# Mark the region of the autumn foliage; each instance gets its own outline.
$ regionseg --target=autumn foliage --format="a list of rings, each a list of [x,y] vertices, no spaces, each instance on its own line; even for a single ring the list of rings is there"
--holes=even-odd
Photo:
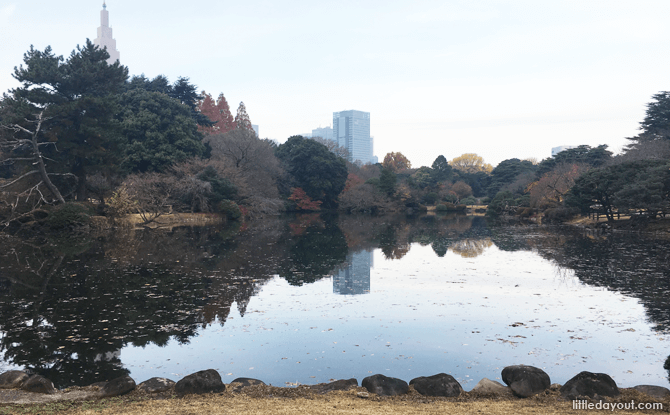
[[[316,211],[320,210],[320,206],[322,203],[322,201],[313,201],[306,193],[302,188],[298,187],[292,189],[292,195],[287,199],[295,202],[298,209],[301,210],[312,211]]]
[[[453,159],[449,163],[454,169],[459,170],[466,173],[476,173],[480,172],[491,173],[493,167],[489,164],[485,163],[482,157],[474,153],[467,153]]]
[[[581,164],[561,164],[542,176],[539,180],[530,184],[527,189],[530,193],[530,199],[531,207],[542,209],[553,207],[560,205],[567,193],[573,186],[578,177],[588,170],[589,166]]]
[[[204,91],[200,94],[203,98],[197,103],[197,107],[200,112],[208,117],[215,124],[210,127],[199,126],[199,130],[203,133],[208,134],[223,134],[236,128],[235,121],[231,113],[230,108],[222,92],[216,101],[214,101],[213,97]]]
[[[395,173],[411,168],[411,162],[402,153],[398,152],[391,152],[386,155],[382,163],[383,167],[389,169]]]

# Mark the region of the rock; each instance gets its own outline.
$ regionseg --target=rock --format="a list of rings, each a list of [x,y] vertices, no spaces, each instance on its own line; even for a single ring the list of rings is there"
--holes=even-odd
[[[408,383],[400,379],[385,376],[381,374],[378,374],[364,378],[361,385],[368,390],[368,392],[374,393],[381,396],[393,396],[407,393],[409,389]]]
[[[136,385],[135,381],[129,376],[123,376],[107,382],[100,390],[99,395],[102,397],[110,397],[122,395],[131,391],[135,389]]]
[[[457,397],[463,392],[463,390],[459,382],[452,376],[444,373],[440,373],[429,377],[419,377],[411,380],[409,384],[413,386],[416,391],[423,395],[430,396]]]
[[[96,382],[88,386],[90,387],[94,387],[98,388],[98,390],[102,389],[108,382],[106,381],[102,381],[100,382]]]
[[[639,385],[632,388],[653,397],[663,399],[670,396],[670,389],[664,387],[651,385]]]
[[[178,381],[175,386],[175,391],[178,396],[183,396],[187,394],[203,394],[212,392],[216,393],[225,391],[225,387],[218,372],[213,369],[208,369],[191,374]]]
[[[340,390],[346,391],[352,388],[358,387],[358,381],[354,378],[349,379],[342,379],[328,383],[322,383],[315,385],[310,386],[311,389],[318,393],[323,394],[327,393],[331,391]]]
[[[40,375],[33,375],[28,378],[23,384],[21,389],[28,392],[48,394],[52,394],[56,393],[53,383],[48,379]]]
[[[30,376],[26,372],[15,370],[5,372],[0,375],[0,389],[11,389],[20,388],[24,383]]]
[[[549,375],[541,369],[531,366],[519,365],[505,367],[502,372],[502,379],[510,388],[515,395],[522,398],[530,397],[547,389],[551,384]]]
[[[609,375],[601,373],[594,373],[583,371],[565,383],[560,390],[561,395],[566,399],[573,400],[581,396],[587,396],[593,398],[597,395],[604,397],[614,397],[619,395],[619,391],[615,382]]]
[[[557,383],[553,383],[555,384],[551,384],[549,388],[552,391],[559,391],[562,386],[563,385],[561,385]]]
[[[238,392],[244,388],[248,386],[261,385],[267,385],[262,381],[257,379],[241,377],[233,380],[231,383],[234,392]],[[237,385],[232,385],[232,384],[236,384]]]
[[[176,382],[166,378],[158,377],[154,377],[143,382],[138,385],[137,389],[146,393],[158,393],[167,391],[171,389],[175,386]]]
[[[496,381],[489,380],[488,378],[483,378],[470,392],[476,392],[482,394],[493,394],[512,395],[511,388],[507,387]]]

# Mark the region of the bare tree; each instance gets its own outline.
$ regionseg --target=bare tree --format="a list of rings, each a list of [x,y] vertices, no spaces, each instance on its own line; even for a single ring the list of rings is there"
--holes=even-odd
[[[311,139],[325,145],[328,149],[330,151],[336,155],[343,158],[343,159],[348,160],[349,158],[349,154],[348,150],[344,147],[339,146],[335,140],[330,139],[326,139],[317,135],[316,137],[311,137]]]

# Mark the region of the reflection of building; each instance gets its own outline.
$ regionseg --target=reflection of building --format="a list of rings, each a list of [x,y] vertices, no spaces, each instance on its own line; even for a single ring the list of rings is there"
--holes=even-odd
[[[110,57],[106,62],[111,65],[115,62],[120,60],[120,54],[116,47],[116,40],[112,36],[112,29],[109,25],[109,13],[106,9],[106,3],[103,1],[103,9],[101,12],[101,25],[97,30],[98,37],[92,43],[102,49],[106,47]]]
[[[352,294],[350,295],[370,293],[370,269],[374,266],[373,259],[373,252],[364,250],[356,253],[350,253],[347,257],[346,267],[341,270],[336,274],[333,275],[333,292],[341,295]]]
[[[370,113],[353,110],[348,111],[334,112],[333,115],[332,139],[337,142],[338,146],[346,148],[349,153],[349,161],[354,162],[358,160],[364,164],[374,162],[373,155],[373,140],[370,134]]]

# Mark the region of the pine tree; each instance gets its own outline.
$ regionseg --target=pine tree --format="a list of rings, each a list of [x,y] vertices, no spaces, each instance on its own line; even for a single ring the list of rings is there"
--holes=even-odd
[[[246,129],[252,131],[254,131],[248,114],[247,113],[246,108],[243,102],[241,102],[237,110],[237,114],[235,118],[235,123],[238,129]]]

